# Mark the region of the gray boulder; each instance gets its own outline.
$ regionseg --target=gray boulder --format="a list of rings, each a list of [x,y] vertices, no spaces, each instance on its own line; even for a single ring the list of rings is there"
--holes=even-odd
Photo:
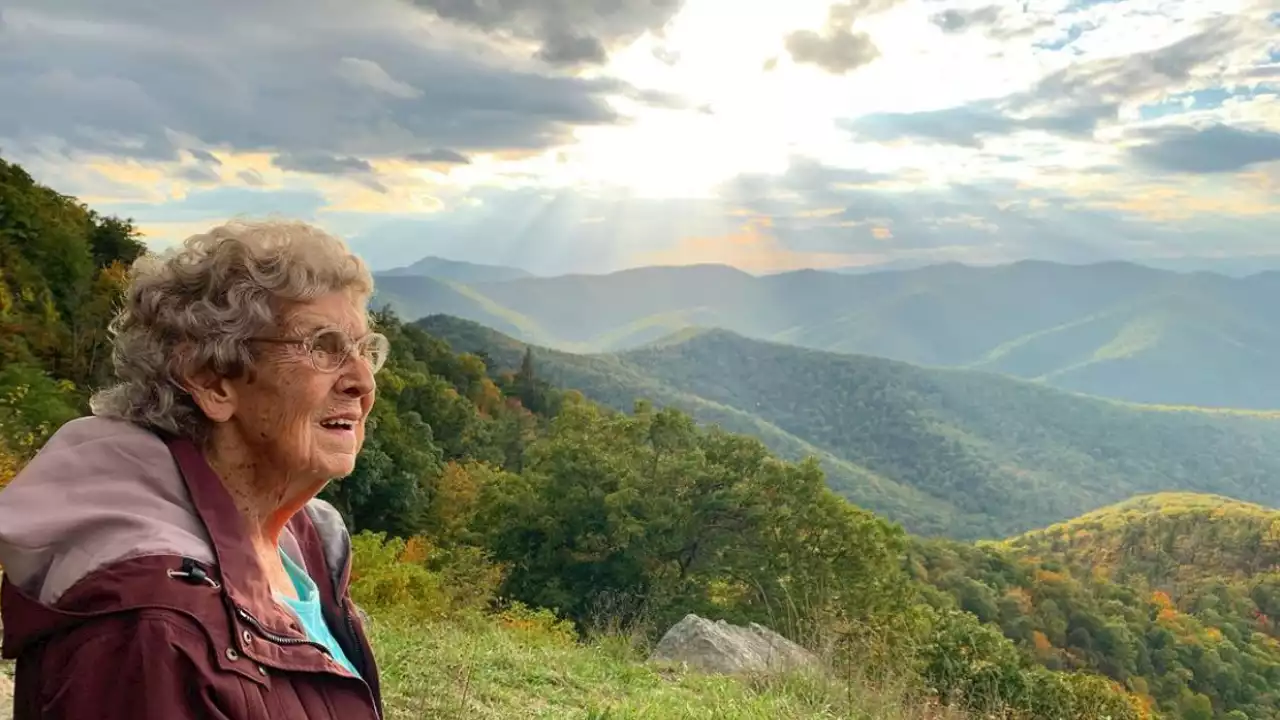
[[[668,630],[650,656],[651,661],[682,663],[701,672],[723,674],[785,672],[815,668],[819,665],[816,656],[773,631],[756,623],[744,627],[730,624],[722,620],[714,622],[689,613],[678,623]]]

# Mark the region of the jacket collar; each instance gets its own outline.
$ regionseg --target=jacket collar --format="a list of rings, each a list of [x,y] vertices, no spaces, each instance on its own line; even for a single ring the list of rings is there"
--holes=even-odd
[[[186,438],[165,438],[187,487],[194,507],[209,535],[216,564],[211,571],[225,588],[225,592],[238,611],[248,613],[269,632],[285,636],[301,636],[301,630],[292,618],[275,600],[269,583],[250,544],[244,540],[249,537],[249,527],[224,485],[195,444]],[[296,540],[290,536],[282,544],[296,549]],[[307,571],[313,574],[324,569],[307,567]],[[305,563],[305,558],[295,557],[297,561]]]
[[[247,541],[248,525],[224,485],[196,445],[187,439],[165,438],[190,493],[194,507],[207,530],[217,564],[213,571],[222,584],[237,626],[253,625],[251,632],[265,632],[297,642],[307,638],[295,619],[275,601],[268,581]],[[310,574],[321,595],[324,614],[330,628],[370,688],[381,714],[381,696],[377,668],[367,636],[355,630],[358,621],[344,601],[351,576],[350,536],[341,517],[330,504],[314,499],[289,521],[281,545]],[[334,670],[329,665],[314,666],[306,660],[299,661],[276,651],[272,645],[245,643],[240,651],[262,662],[304,670]]]

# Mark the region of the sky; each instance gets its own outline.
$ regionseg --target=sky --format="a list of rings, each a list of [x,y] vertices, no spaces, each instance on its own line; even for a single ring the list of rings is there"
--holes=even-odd
[[[988,3],[929,0],[226,0],[7,0],[0,8],[0,157],[23,164],[38,180],[103,212],[131,218],[157,250],[233,217],[301,217],[345,238],[376,270],[397,267],[427,256],[517,266],[541,274],[606,271],[649,264],[727,263],[751,272],[953,261],[981,264],[1036,258],[1068,262],[1280,254],[1280,0],[1067,0]]]

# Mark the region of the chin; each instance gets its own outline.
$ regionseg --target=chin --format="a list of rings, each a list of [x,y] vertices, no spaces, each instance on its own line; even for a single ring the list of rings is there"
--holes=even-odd
[[[322,469],[322,473],[326,481],[348,476],[353,472],[356,462],[356,455],[330,455],[320,459],[316,466]]]

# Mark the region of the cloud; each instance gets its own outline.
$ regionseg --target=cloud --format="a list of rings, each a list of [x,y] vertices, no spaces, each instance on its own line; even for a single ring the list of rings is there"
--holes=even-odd
[[[431,11],[443,19],[484,31],[506,34],[538,45],[535,56],[552,66],[602,65],[611,49],[636,38],[646,31],[658,31],[682,8],[683,0],[409,0],[413,4]]]
[[[274,156],[272,165],[283,170],[305,173],[350,178],[363,186],[380,193],[388,192],[386,186],[378,180],[373,165],[362,158],[346,156],[333,156],[321,153],[287,153]]]
[[[406,159],[417,162],[428,163],[469,164],[470,160],[464,155],[453,150],[445,149],[435,149],[427,152],[413,153],[406,155]]]
[[[1087,175],[1075,174],[1071,188],[1055,189],[1006,180],[977,180],[951,185],[917,185],[855,169],[831,167],[811,160],[797,160],[783,175],[744,175],[725,185],[725,201],[751,215],[768,217],[770,233],[782,246],[798,253],[887,253],[896,258],[926,258],[934,261],[1005,262],[1028,257],[1074,262],[1135,258],[1158,253],[1197,252],[1195,245],[1210,237],[1225,252],[1258,252],[1274,243],[1274,223],[1280,222],[1280,211],[1262,190],[1249,190],[1258,182],[1241,177],[1204,186],[1188,185],[1177,178],[1138,182],[1131,176],[1104,172],[1089,183]],[[1135,202],[1142,198],[1162,198],[1161,202]],[[1183,207],[1186,212],[1170,213],[1171,206]]]
[[[813,64],[833,74],[843,74],[875,60],[881,54],[867,33],[854,33],[847,29],[826,31],[823,35],[809,30],[795,31],[787,36],[785,45],[793,60],[799,63]]]
[[[1116,113],[1116,106],[1104,105],[1079,107],[1070,112],[1040,116],[1020,117],[1008,114],[996,103],[980,102],[958,107],[913,113],[879,113],[841,122],[842,126],[856,134],[862,140],[886,142],[904,138],[913,138],[972,148],[982,148],[987,137],[1008,135],[1025,130],[1040,130],[1070,137],[1086,138],[1091,137],[1099,121]]]
[[[357,87],[374,89],[400,99],[414,99],[423,96],[422,90],[392,77],[376,62],[362,58],[344,57],[339,60],[335,73],[340,77]]]
[[[1073,138],[1090,139],[1103,124],[1118,119],[1121,108],[1147,99],[1178,92],[1190,86],[1197,71],[1210,67],[1238,45],[1246,31],[1240,17],[1217,18],[1192,34],[1150,51],[1077,62],[1043,76],[1028,89],[991,100],[984,100],[945,109],[908,113],[874,113],[840,123],[862,140],[885,142],[908,138],[974,148],[982,147],[986,139],[1032,130]]]
[[[202,165],[190,166],[180,168],[176,172],[177,177],[193,184],[212,184],[222,181],[217,172],[206,166]]]
[[[886,256],[881,253],[804,252],[785,247],[772,232],[772,220],[767,216],[751,216],[732,233],[707,237],[693,236],[683,238],[668,248],[640,253],[634,257],[633,262],[644,265],[728,264],[748,272],[767,273],[810,268],[834,268],[875,263],[885,260]]]
[[[1015,95],[1008,104],[1015,109],[1033,108],[1042,112],[1050,110],[1064,117],[1079,116],[1085,123],[1095,123],[1107,113],[1098,112],[1100,108],[1116,108],[1122,103],[1172,89],[1181,89],[1192,77],[1194,71],[1222,57],[1235,47],[1244,33],[1243,19],[1236,17],[1214,19],[1197,32],[1155,50],[1116,57],[1106,57],[1069,66],[1045,76],[1028,92]]]
[[[1030,257],[1078,261],[1176,252],[1212,241],[1229,253],[1273,246],[1279,167],[1273,26],[1180,0],[1153,6],[1141,0],[1076,10],[973,0],[907,4],[870,0],[795,8],[778,4],[748,18],[724,0],[706,0],[667,26],[681,0],[367,0],[225,0],[217,6],[193,1],[8,0],[0,24],[0,104],[0,148],[43,181],[104,211],[132,216],[161,242],[235,215],[286,214],[318,222],[350,239],[376,267],[396,267],[428,254],[516,264],[544,273],[617,270],[647,256],[730,262],[757,270],[864,262],[857,258],[995,262]]]
[[[921,139],[967,147],[981,147],[983,136],[1009,134],[1019,127],[1018,121],[1003,114],[991,104],[983,103],[941,110],[910,113],[877,113],[842,122],[842,126],[854,133],[860,140],[884,142],[905,138]]]
[[[98,209],[105,213],[134,218],[147,225],[174,222],[186,224],[205,222],[210,225],[229,219],[228,207],[236,208],[236,215],[253,216],[282,215],[303,219],[313,219],[326,204],[325,197],[314,191],[282,190],[268,190],[227,187],[195,190],[180,199],[161,204],[142,202],[103,203]]]
[[[956,33],[977,27],[987,27],[995,24],[1000,16],[1000,7],[995,5],[990,5],[974,9],[965,9],[949,8],[931,16],[929,20],[945,32]]]
[[[787,51],[796,63],[815,65],[833,74],[841,75],[872,62],[880,56],[880,51],[866,32],[855,32],[851,28],[858,18],[879,13],[896,4],[896,0],[851,0],[832,5],[822,31],[804,29],[792,31],[785,36],[784,43]]]
[[[1205,174],[1235,172],[1254,165],[1280,159],[1280,133],[1262,130],[1238,128],[1220,124],[1215,124],[1204,128],[1182,127],[1161,128],[1147,132],[1148,142],[1131,149],[1130,153],[1138,162],[1154,170]]]
[[[636,92],[618,81],[553,75],[433,25],[430,16],[398,0],[372,0],[357,4],[332,0],[277,0],[271,4],[232,0],[215,8],[198,3],[122,0],[108,7],[92,0],[70,0],[51,6],[37,0],[8,2],[0,32],[0,98],[21,112],[0,112],[0,140],[9,151],[58,138],[66,150],[160,160],[174,159],[182,147],[372,158],[451,148],[459,152],[549,148],[571,140],[574,127],[613,124],[622,120],[606,98]]]
[[[220,166],[222,163],[216,156],[209,152],[198,148],[188,148],[187,152],[193,156],[196,160],[216,166]]]
[[[372,172],[373,168],[371,164],[363,159],[351,157],[338,157],[319,154],[309,154],[303,155],[285,154],[274,157],[272,163],[280,169],[331,175],[341,175]]]
[[[607,58],[607,51],[600,39],[593,36],[561,31],[552,34],[546,37],[542,46],[537,53],[536,57],[552,65],[570,65],[587,64],[598,65],[604,63]]]

